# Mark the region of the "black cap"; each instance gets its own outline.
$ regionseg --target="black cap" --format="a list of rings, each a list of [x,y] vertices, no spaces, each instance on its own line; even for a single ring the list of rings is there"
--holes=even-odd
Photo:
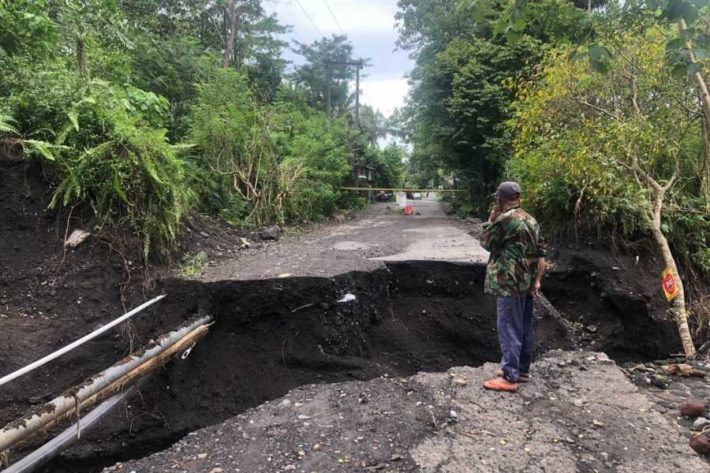
[[[518,183],[511,181],[505,181],[500,184],[497,189],[494,196],[504,200],[513,200],[518,198],[521,194],[521,189]]]

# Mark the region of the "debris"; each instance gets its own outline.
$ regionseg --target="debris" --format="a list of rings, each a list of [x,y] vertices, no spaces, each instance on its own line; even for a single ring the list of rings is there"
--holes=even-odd
[[[197,456],[198,459],[203,459],[207,458],[208,454],[206,453],[199,453]]]
[[[665,372],[670,375],[679,375],[685,377],[705,377],[705,371],[699,370],[688,364],[671,364],[664,367]]]
[[[705,428],[710,427],[710,419],[708,419],[704,417],[698,417],[693,424],[692,429],[692,430],[697,431],[703,431]]]
[[[598,428],[602,428],[606,427],[606,424],[603,422],[593,419],[593,423],[592,421],[593,426]]]
[[[277,276],[279,278],[287,278],[291,276],[291,274],[289,273],[282,273]]]
[[[251,244],[245,238],[241,237],[240,238],[240,243],[241,241],[240,249],[243,249],[250,248]]]
[[[272,225],[274,226],[264,227],[258,230],[258,234],[261,240],[267,240],[276,241],[280,239],[282,235],[282,231],[280,227],[276,225]]]
[[[341,303],[345,303],[357,300],[355,295],[351,293],[346,293],[341,299],[336,302]]]
[[[76,247],[85,241],[91,234],[84,230],[79,229],[75,229],[68,238],[65,242],[64,247]]]

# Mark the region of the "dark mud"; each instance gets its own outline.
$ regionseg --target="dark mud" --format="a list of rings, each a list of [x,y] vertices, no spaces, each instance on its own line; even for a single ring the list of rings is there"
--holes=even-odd
[[[482,293],[484,265],[421,262],[393,263],[380,271],[351,273],[332,278],[301,278],[239,282],[204,283],[182,280],[163,281],[163,288],[169,295],[161,310],[164,323],[177,323],[186,317],[200,313],[212,314],[216,320],[209,334],[193,351],[187,360],[174,362],[152,378],[123,410],[115,413],[97,430],[83,438],[81,443],[64,453],[47,471],[91,471],[119,460],[137,458],[166,447],[191,431],[221,422],[245,410],[281,396],[299,385],[370,379],[381,375],[406,376],[422,370],[439,371],[458,365],[476,366],[499,357],[494,314],[494,300]],[[539,327],[539,351],[555,347],[569,347],[569,342],[552,321],[543,320]],[[357,298],[350,302],[336,302],[348,293]]]
[[[565,318],[577,324],[583,348],[604,352],[617,361],[647,361],[664,358],[681,351],[675,323],[667,313],[669,306],[662,293],[660,282],[663,265],[659,258],[647,251],[631,252],[614,255],[604,243],[590,242],[583,246],[571,245],[557,247],[553,256],[554,268],[546,277],[543,289],[546,295]]]

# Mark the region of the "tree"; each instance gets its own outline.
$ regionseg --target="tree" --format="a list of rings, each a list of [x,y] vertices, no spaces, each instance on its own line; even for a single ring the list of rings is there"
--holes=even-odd
[[[666,234],[665,219],[669,200],[682,180],[687,191],[690,182],[698,180],[692,161],[697,155],[697,142],[693,141],[701,125],[693,108],[697,100],[682,80],[674,79],[665,60],[665,39],[662,32],[652,29],[644,33],[632,32],[606,39],[611,55],[606,73],[595,72],[591,64],[571,58],[569,49],[563,47],[547,58],[539,83],[531,83],[519,105],[513,170],[526,187],[528,201],[539,208],[542,217],[566,219],[577,223],[586,220],[628,234],[638,230],[648,230],[653,238],[666,266],[679,274]],[[693,356],[694,348],[689,328],[682,281],[676,278],[680,293],[673,301],[671,312],[677,324],[683,348],[687,356]]]
[[[349,92],[349,83],[355,79],[355,69],[352,63],[357,62],[353,56],[353,47],[346,35],[334,35],[330,38],[323,38],[308,45],[295,41],[294,52],[304,57],[306,63],[296,68],[290,79],[297,85],[304,88],[307,92],[309,104],[318,109],[325,111],[329,102],[331,116],[341,116],[348,110],[351,104],[351,98]]]
[[[414,149],[412,158],[423,180],[439,181],[445,178],[459,184],[469,192],[458,195],[458,209],[483,216],[490,205],[489,196],[503,176],[512,148],[506,124],[511,118],[518,84],[530,77],[547,44],[555,42],[574,31],[584,30],[587,14],[567,0],[546,0],[536,3],[536,9],[530,12],[531,27],[514,42],[496,36],[496,29],[506,4],[503,0],[481,0],[472,5],[443,1],[401,0],[397,16],[400,32],[399,45],[414,52],[417,64],[411,76],[412,89],[405,112]]]

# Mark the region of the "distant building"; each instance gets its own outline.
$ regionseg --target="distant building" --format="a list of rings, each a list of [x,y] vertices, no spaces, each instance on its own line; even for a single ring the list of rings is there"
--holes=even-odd
[[[363,164],[355,164],[353,167],[353,172],[354,182],[355,186],[360,187],[370,187],[374,185],[375,179],[375,173],[374,168],[367,166]]]

